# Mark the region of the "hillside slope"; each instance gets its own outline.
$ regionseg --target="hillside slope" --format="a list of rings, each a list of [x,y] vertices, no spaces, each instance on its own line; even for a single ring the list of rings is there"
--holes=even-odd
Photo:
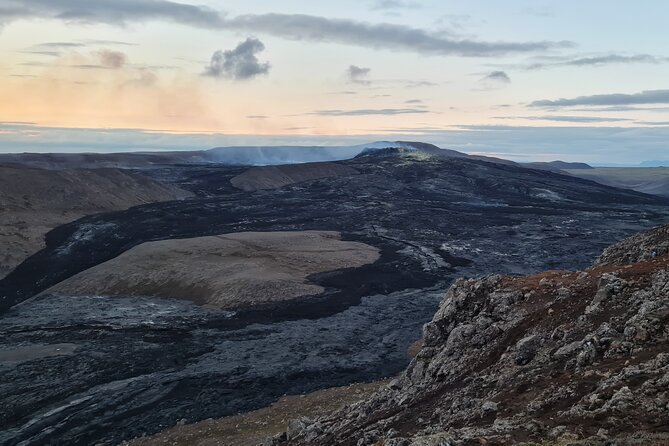
[[[669,197],[669,167],[626,167],[622,168],[604,168],[582,169],[574,169],[570,168],[565,170],[569,174],[615,187],[630,189],[645,193]]]
[[[321,294],[325,288],[306,281],[309,275],[338,269],[358,267],[379,260],[378,250],[362,243],[342,241],[339,232],[303,231],[302,232],[238,233],[207,237],[149,242],[139,245],[109,261],[82,272],[48,290],[47,293],[75,296],[150,296],[183,299],[227,310],[238,310]]]
[[[588,445],[621,444],[667,445],[669,437],[669,256],[651,255],[658,240],[666,245],[669,226],[642,234],[608,250],[596,266],[581,272],[552,271],[527,277],[489,276],[481,279],[459,280],[450,288],[432,322],[424,327],[424,346],[405,372],[371,398],[316,421],[301,420],[274,443],[297,445],[503,445],[528,443],[575,444],[588,438]],[[627,252],[631,246],[645,246],[634,254]]]
[[[355,175],[358,171],[346,165],[335,163],[324,162],[322,163],[310,163],[286,165],[254,167],[249,169],[230,180],[232,185],[237,188],[246,191],[253,191],[267,189],[273,189],[301,182],[325,178]]]
[[[174,187],[161,184],[140,175],[114,169],[103,169],[89,170],[81,169],[56,171],[12,165],[0,166],[0,211],[3,217],[0,223],[0,279],[24,259],[44,246],[44,235],[55,227],[90,214],[123,209],[142,204],[178,199],[191,194]]]
[[[489,271],[523,273],[560,264],[567,245],[574,256],[589,260],[612,240],[659,220],[669,208],[667,199],[613,188],[570,176],[466,158],[417,157],[410,155],[364,157],[342,162],[342,167],[355,169],[359,174],[303,182],[281,188],[250,193],[233,189],[228,181],[231,169],[239,174],[239,169],[225,166],[179,166],[169,169],[177,184],[198,194],[198,198],[142,207],[88,219],[73,225],[65,225],[49,233],[47,248],[0,281],[0,307],[6,308],[84,270],[115,257],[131,247],[146,241],[205,236],[236,232],[263,232],[281,230],[335,230],[359,234],[378,240],[393,241],[404,256],[420,263],[420,282],[427,274],[429,283],[444,279],[440,272],[464,263],[459,257],[476,258],[477,267]],[[44,280],[36,284],[33,276],[38,269]],[[513,252],[514,261],[499,257],[506,252]],[[221,180],[229,186],[222,190]],[[485,249],[487,255],[476,255]]]

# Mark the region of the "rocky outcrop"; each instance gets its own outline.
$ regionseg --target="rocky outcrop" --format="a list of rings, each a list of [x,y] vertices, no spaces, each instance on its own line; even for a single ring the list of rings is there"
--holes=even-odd
[[[669,254],[669,226],[663,226],[647,231],[642,232],[629,238],[606,249],[598,259],[596,265],[600,266],[605,265],[626,265],[663,256]]]
[[[424,346],[405,372],[370,398],[319,420],[303,422],[274,443],[297,445],[382,445],[386,446],[471,445],[505,445],[526,443],[575,444],[582,440],[590,444],[668,444],[669,435],[669,255],[648,258],[636,247],[667,243],[669,226],[634,237],[608,250],[603,257],[610,259],[582,272],[553,271],[526,277],[490,276],[480,279],[460,279],[450,288],[433,320],[424,327]],[[620,258],[629,265],[618,266]]]

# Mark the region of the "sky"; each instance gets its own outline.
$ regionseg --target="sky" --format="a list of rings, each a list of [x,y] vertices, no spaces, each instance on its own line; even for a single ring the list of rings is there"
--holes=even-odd
[[[669,3],[658,0],[635,2],[616,0],[563,1],[495,0],[446,1],[406,0],[272,1],[268,0],[0,0],[0,152],[50,152],[200,149],[230,145],[347,145],[379,140],[420,140],[452,149],[525,161],[559,159],[597,163],[636,164],[644,160],[669,160],[669,31],[666,26]]]

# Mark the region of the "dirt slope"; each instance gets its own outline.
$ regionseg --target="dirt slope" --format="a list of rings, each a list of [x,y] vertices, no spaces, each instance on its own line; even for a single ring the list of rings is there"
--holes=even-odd
[[[376,391],[384,382],[375,382],[371,383],[355,384],[344,387],[326,389],[303,395],[285,396],[271,406],[245,414],[218,419],[212,419],[192,424],[178,425],[156,435],[140,438],[122,444],[125,446],[256,446],[263,443],[267,438],[279,434],[291,420],[310,416],[323,415],[359,401]],[[295,425],[300,426],[298,421]]]
[[[319,294],[324,291],[322,287],[306,282],[310,274],[364,265],[375,261],[380,257],[377,249],[361,243],[340,240],[339,232],[305,231],[301,232],[237,233],[217,236],[144,243],[111,260],[83,272],[46,291],[68,295],[141,295],[184,299],[225,309],[232,310]]]
[[[43,247],[43,238],[46,233],[55,227],[90,214],[123,209],[142,204],[160,201],[168,201],[188,196],[188,193],[174,187],[161,184],[140,175],[116,169],[101,169],[47,170],[22,166],[0,165],[0,211],[2,215],[0,222],[0,278],[29,256]]]

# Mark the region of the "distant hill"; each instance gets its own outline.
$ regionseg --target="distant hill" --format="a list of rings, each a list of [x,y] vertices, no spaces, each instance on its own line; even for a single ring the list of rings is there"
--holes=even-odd
[[[565,170],[593,169],[593,167],[586,163],[570,162],[561,161],[557,160],[558,161],[545,162],[541,162],[523,163],[522,165],[525,167],[544,170],[558,171]]]
[[[640,164],[641,167],[669,167],[669,160],[648,160],[650,161],[645,161]]]
[[[669,167],[605,167],[586,170],[582,169],[574,169],[564,170],[569,174],[583,178],[588,179],[604,184],[625,189],[629,189],[650,194],[669,197]]]

